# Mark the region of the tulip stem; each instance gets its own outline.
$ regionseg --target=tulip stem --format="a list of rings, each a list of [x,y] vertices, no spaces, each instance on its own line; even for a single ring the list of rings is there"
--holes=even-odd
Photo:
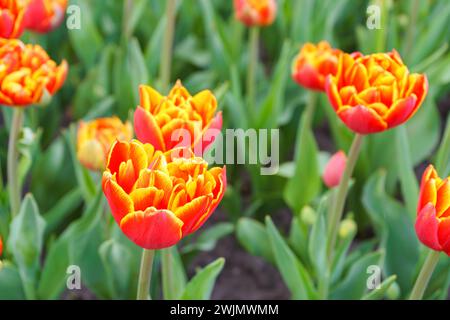
[[[161,87],[162,91],[167,92],[170,81],[171,68],[172,52],[173,40],[175,29],[175,22],[176,0],[168,0],[166,6],[166,11],[165,15],[166,19],[166,25],[164,37],[163,47],[161,53],[160,75]]]
[[[314,116],[315,107],[318,94],[310,89],[308,92],[306,107],[304,111],[304,115],[305,119],[304,122],[305,128],[309,129],[308,130],[312,128],[312,124]]]
[[[13,117],[10,131],[8,148],[7,165],[7,173],[9,188],[9,196],[11,212],[13,218],[19,211],[21,194],[19,177],[18,168],[18,140],[22,125],[23,119],[23,109],[19,108],[13,108]]]
[[[346,166],[337,190],[333,203],[334,206],[332,210],[330,215],[328,235],[328,241],[327,252],[329,263],[331,264],[333,257],[335,244],[340,222],[342,218],[343,213],[346,199],[348,191],[348,186],[361,149],[363,139],[363,135],[359,134],[356,134],[350,149],[348,157]]]
[[[151,299],[150,292],[149,294],[151,280],[153,260],[154,256],[154,250],[143,249],[141,261],[139,279],[138,283],[137,300],[147,300]]]
[[[259,59],[259,52],[258,48],[259,44],[259,27],[253,27],[250,29],[249,56],[247,78],[247,94],[249,110],[252,116],[256,108],[255,103],[255,77],[258,59]]]
[[[163,291],[164,299],[169,300],[170,300],[171,296],[172,293],[173,295],[173,270],[172,255],[169,247],[165,249],[161,250],[161,262],[163,285]]]
[[[437,263],[439,262],[440,252],[431,250],[429,253],[423,265],[410,296],[409,300],[421,300],[423,296],[428,284],[433,272],[436,267]]]

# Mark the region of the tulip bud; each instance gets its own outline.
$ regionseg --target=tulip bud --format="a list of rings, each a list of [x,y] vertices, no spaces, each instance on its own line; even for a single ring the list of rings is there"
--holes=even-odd
[[[277,5],[275,0],[234,0],[234,5],[236,18],[243,23],[248,26],[266,26],[272,24],[275,18],[276,14]]]
[[[3,244],[1,236],[0,237],[0,258],[2,256],[3,250]]]
[[[339,237],[343,239],[345,239],[349,237],[349,236],[353,236],[356,233],[357,229],[357,225],[354,220],[350,218],[346,218],[340,222],[339,229]]]
[[[333,155],[328,162],[325,168],[323,176],[323,181],[327,187],[332,188],[339,185],[342,176],[346,166],[347,158],[343,151],[339,151]]]
[[[400,296],[400,288],[397,282],[393,282],[386,292],[386,295],[387,299],[391,300],[395,300],[399,298]]]
[[[310,226],[314,225],[317,219],[317,214],[314,209],[309,206],[304,206],[302,210],[301,209],[300,217],[302,222],[307,225]]]

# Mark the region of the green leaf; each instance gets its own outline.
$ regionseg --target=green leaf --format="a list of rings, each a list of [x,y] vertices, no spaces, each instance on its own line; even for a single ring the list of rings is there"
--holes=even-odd
[[[97,56],[103,47],[103,41],[101,36],[95,23],[95,20],[92,14],[92,3],[86,0],[72,0],[70,5],[77,5],[80,9],[80,22],[82,29],[69,29],[68,32],[70,41],[79,58],[82,60],[85,65],[93,67]]]
[[[42,251],[45,226],[45,221],[40,215],[36,202],[31,194],[27,194],[23,201],[18,215],[12,221],[10,227],[10,234],[8,240],[8,247],[9,251],[14,253],[14,259],[18,267],[18,270],[22,281],[27,299],[36,299],[36,293],[37,280],[40,268],[40,258]]]
[[[285,187],[283,196],[285,200],[294,212],[299,212],[300,209],[314,199],[319,192],[321,187],[321,181],[319,172],[318,157],[318,148],[313,134],[310,128],[305,125],[305,118],[303,115],[296,140],[295,163],[295,172],[293,177],[289,179]]]
[[[60,199],[54,206],[54,207],[44,214],[44,218],[46,221],[46,228],[45,232],[47,236],[58,228],[68,217],[75,209],[81,205],[82,201],[82,196],[81,192],[79,188],[75,188],[70,192]]]
[[[449,174],[450,170],[450,114],[447,119],[446,126],[446,128],[443,135],[443,138],[437,153],[436,166],[436,168],[441,176],[446,176]]]
[[[382,252],[373,252],[375,253],[370,253],[362,257],[352,264],[350,268],[347,272],[343,280],[339,283],[333,289],[331,293],[331,299],[360,299],[363,295],[367,288],[367,279],[368,277],[367,268],[372,265],[378,265],[383,255]]]
[[[48,253],[43,267],[38,290],[38,296],[42,299],[55,299],[59,297],[66,284],[67,273],[66,272],[68,266],[73,265],[78,265],[83,271],[83,283],[90,284],[95,277],[102,279],[104,285],[107,286],[103,269],[99,274],[90,274],[89,263],[86,265],[86,261],[92,258],[92,251],[91,247],[94,246],[94,250],[97,252],[99,244],[93,236],[98,234],[98,227],[101,217],[101,200],[103,196],[102,192],[97,192],[96,196],[83,213],[82,217],[72,223],[64,232],[51,246]],[[90,263],[95,264],[102,268],[102,263],[99,257],[94,257]],[[99,285],[99,289],[94,291],[100,296],[107,290]]]
[[[293,299],[300,299],[304,300],[308,299],[312,299],[317,296],[310,276],[300,261],[296,258],[294,254],[280,234],[273,223],[270,217],[266,217],[266,229],[270,240],[273,253],[275,257],[276,264],[280,272],[285,283],[291,292]]]
[[[166,249],[161,250],[162,260],[162,272],[163,294],[165,300],[172,300],[179,299],[185,290],[187,281],[187,279],[182,260],[176,246],[171,247]]]
[[[396,275],[392,275],[385,280],[381,283],[379,288],[374,289],[364,296],[361,300],[376,300],[383,299],[384,296],[393,283],[395,283],[397,277]]]
[[[417,201],[419,193],[419,189],[416,177],[415,176],[414,169],[410,155],[409,141],[406,130],[405,126],[400,126],[396,131],[397,168],[399,173],[403,198],[404,199],[410,215],[413,221],[414,221],[416,217],[416,213]]]
[[[253,219],[249,218],[240,218],[237,224],[236,231],[236,236],[241,245],[246,249],[246,251],[255,256],[263,257],[267,262],[276,263],[272,252],[270,243],[268,235],[266,230],[263,224]]]
[[[128,248],[121,244],[116,239],[111,239],[104,242],[99,248],[99,252],[103,266],[106,271],[107,282],[110,286],[110,295],[115,299],[129,299],[132,291],[135,295],[135,288],[132,286],[133,282],[133,271],[136,266],[133,264],[132,255],[128,249]]]
[[[416,270],[416,266],[419,258],[419,243],[414,228],[413,223],[408,215],[407,210],[396,200],[387,195],[385,190],[386,172],[380,170],[372,175],[365,185],[363,193],[363,204],[375,224],[376,229],[382,240],[381,246],[385,248],[386,256],[383,271],[387,276],[395,274],[399,277],[397,281],[403,293],[409,292],[413,284]]]
[[[315,270],[318,278],[325,276],[327,272],[327,258],[326,254],[327,248],[327,241],[326,237],[327,231],[325,219],[325,215],[327,206],[327,198],[326,196],[321,199],[317,212],[317,218],[312,228],[308,242],[308,251],[310,259]]]
[[[0,300],[25,300],[26,298],[25,293],[23,289],[21,277],[17,268],[8,263],[4,262],[0,269]]]
[[[218,223],[211,227],[203,231],[193,243],[190,243],[183,247],[182,252],[185,253],[191,252],[197,250],[204,251],[208,251],[212,250],[215,246],[218,240],[230,234],[234,231],[234,225],[231,223],[224,222],[222,223]]]
[[[225,261],[223,258],[219,258],[198,272],[188,283],[182,296],[181,295],[181,300],[206,300],[210,299],[211,294],[217,277],[221,271],[224,265]]]
[[[93,180],[88,170],[82,166],[78,160],[76,150],[76,130],[75,125],[71,125],[69,129],[65,132],[64,136],[67,144],[69,148],[72,161],[74,167],[78,185],[83,195],[84,199],[88,202],[94,198],[96,188]]]

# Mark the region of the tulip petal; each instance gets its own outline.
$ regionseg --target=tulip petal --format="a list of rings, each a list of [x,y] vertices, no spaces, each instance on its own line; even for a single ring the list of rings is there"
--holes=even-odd
[[[398,100],[394,103],[386,114],[385,113],[384,119],[388,124],[390,128],[397,126],[403,123],[409,119],[412,115],[417,105],[416,103],[417,99],[414,94],[404,99]]]
[[[153,145],[156,150],[164,151],[165,147],[162,134],[160,129],[155,119],[152,114],[151,114],[142,107],[138,107],[135,112],[134,117],[134,121],[135,133],[138,139],[139,140],[144,143],[149,143]]]
[[[127,237],[139,246],[146,249],[163,249],[175,245],[181,238],[182,234],[181,229],[184,223],[179,219],[169,210],[157,210],[154,208],[149,208],[144,211],[139,211],[133,212],[124,217],[120,223],[120,227],[121,229]]]
[[[114,181],[110,173],[106,172],[103,175],[103,184],[102,182],[103,191],[107,199],[109,205],[111,209],[112,214],[116,222],[119,224],[123,217],[129,213],[134,211],[133,204],[131,200],[124,190]]]
[[[126,162],[128,160],[129,156],[129,149],[130,147],[128,142],[122,141],[116,141],[112,146],[109,154],[107,163],[107,167],[112,174],[120,172],[119,171],[119,169],[122,162]]]
[[[342,107],[342,101],[338,91],[337,86],[334,79],[330,74],[326,79],[325,82],[325,91],[334,110],[337,111]]]
[[[149,187],[136,189],[130,193],[130,198],[132,199],[134,206],[135,211],[144,211],[150,207],[160,208],[161,202],[164,196],[164,191],[156,188],[152,186]]]
[[[220,110],[212,120],[210,124],[204,130],[201,136],[201,139],[197,139],[193,147],[194,152],[196,152],[195,155],[201,157],[211,144],[215,141],[216,137],[220,134],[220,131],[222,127],[222,113]],[[201,154],[198,154],[197,150],[201,150]],[[197,145],[201,142],[201,148]]]
[[[434,250],[442,250],[438,237],[438,230],[439,222],[436,216],[436,211],[434,206],[429,202],[419,213],[416,221],[415,228],[417,235],[420,241],[425,245]]]
[[[203,216],[208,210],[211,204],[212,199],[212,195],[203,195],[188,202],[181,207],[177,208],[175,212],[176,216],[184,222],[183,229],[182,227],[183,237],[193,232],[192,227],[197,223],[199,218]]]
[[[429,203],[430,203],[434,206],[436,204],[437,200],[437,194],[436,183],[434,178],[430,178],[432,179],[426,180],[426,181],[421,188],[419,196],[418,205],[418,211],[420,211]]]
[[[442,218],[439,224],[439,229],[438,233],[439,241],[442,247],[442,249],[449,257],[450,255],[450,217],[447,217],[443,219]]]
[[[194,232],[200,228],[208,219],[215,210],[222,199],[225,193],[226,188],[227,184],[226,171],[225,165],[223,168],[216,167],[211,169],[210,172],[215,178],[216,182],[216,186],[213,192],[214,198],[213,196],[212,202],[210,207],[204,215],[200,217],[190,232]]]
[[[338,114],[341,119],[349,128],[355,132],[362,134],[367,134],[379,132],[384,130],[387,128],[387,124],[383,120],[375,111],[368,108],[362,105],[359,105],[354,107],[346,106],[342,107],[338,112]]]
[[[316,68],[311,65],[306,63],[295,71],[292,76],[294,80],[299,84],[311,90],[324,91],[325,80],[324,76],[320,74]]]
[[[139,86],[140,102],[140,106],[142,107],[146,110],[150,112],[153,112],[156,107],[160,104],[163,99],[162,95],[154,89],[152,87],[144,85]]]
[[[450,181],[447,177],[438,188],[437,193],[437,197],[436,208],[437,216],[439,217],[446,211],[450,208]]]

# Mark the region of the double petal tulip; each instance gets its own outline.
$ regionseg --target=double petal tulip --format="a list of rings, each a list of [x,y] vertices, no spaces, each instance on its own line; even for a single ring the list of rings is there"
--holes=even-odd
[[[337,71],[339,57],[342,52],[338,49],[332,48],[329,43],[325,41],[322,41],[316,45],[311,43],[307,43],[301,48],[299,53],[295,58],[292,65],[292,78],[300,85],[309,89],[321,91],[325,91],[325,80],[328,75],[335,75]]]
[[[344,54],[340,55],[336,76],[328,76],[325,85],[326,92],[334,109],[342,121],[352,130],[357,133],[366,134],[380,132],[402,124],[412,117],[422,103],[428,91],[428,84],[426,76],[422,74],[410,74],[408,69],[403,63],[398,53],[394,50],[389,53],[378,53],[365,56],[358,54]]]
[[[52,95],[56,93],[65,81],[68,69],[67,63],[64,61],[58,66],[54,61],[50,59],[44,49],[37,45],[24,45],[21,41],[13,39],[9,40],[5,39],[0,39],[0,104],[11,106],[25,106],[36,103],[41,101],[45,93]]]
[[[327,187],[332,188],[338,186],[340,182],[347,163],[347,157],[343,151],[339,151],[333,155],[328,162],[325,168],[323,176],[323,181]]]
[[[425,245],[434,250],[439,251],[443,251],[450,256],[450,176],[445,179],[441,179],[431,164],[425,171],[422,178],[418,206],[418,214],[415,226],[416,232],[420,241]]]
[[[140,105],[136,110],[134,116],[134,127],[137,138],[142,142],[151,144],[158,150],[165,152],[177,147],[191,147],[198,156],[201,156],[208,146],[212,143],[222,127],[222,116],[221,112],[215,113],[217,106],[217,102],[214,96],[209,90],[205,90],[193,96],[183,87],[180,81],[177,82],[167,97],[163,96],[154,89],[149,86],[140,86]]]
[[[78,128],[77,145],[77,156],[80,162],[89,169],[101,171],[105,170],[107,157],[111,146],[117,139],[121,140],[130,141],[133,137],[133,133],[131,125],[129,122],[123,123],[118,117],[113,117],[109,118],[101,118],[86,122],[81,121]]]
[[[26,11],[25,18],[27,22],[27,29],[36,32],[41,33],[45,33],[50,31],[54,29],[60,25],[64,18],[65,11],[67,6],[67,0],[29,0]]]
[[[25,26],[26,0],[0,0],[0,38],[18,38],[22,33]]]
[[[234,0],[235,15],[237,19],[243,23],[248,26],[264,26],[271,25],[275,19],[276,15],[277,5],[275,0]]]
[[[182,157],[174,157],[175,150],[165,153],[155,150],[151,144],[144,144],[135,140],[129,143],[117,141],[111,149],[109,156],[106,170],[103,175],[102,187],[112,212],[113,217],[127,237],[139,246],[148,249],[160,249],[172,246],[182,238],[200,228],[213,212],[223,197],[226,186],[226,176],[225,167],[221,168],[216,167],[208,170],[208,165],[202,158],[196,157],[190,152]]]

